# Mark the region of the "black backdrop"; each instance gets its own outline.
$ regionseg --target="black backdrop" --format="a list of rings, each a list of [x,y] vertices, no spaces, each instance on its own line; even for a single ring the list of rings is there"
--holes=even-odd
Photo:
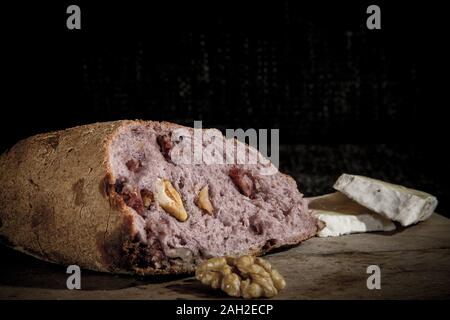
[[[2,52],[7,55],[2,62],[3,92],[1,138],[2,152],[20,139],[33,134],[91,122],[130,118],[168,120],[191,126],[194,120],[203,120],[204,127],[231,128],[279,128],[281,144],[280,165],[282,170],[293,175],[305,195],[315,195],[332,191],[331,186],[341,172],[363,174],[425,190],[436,195],[440,201],[439,213],[450,214],[449,187],[445,179],[449,157],[445,151],[447,131],[444,106],[428,88],[437,86],[436,76],[443,71],[444,9],[435,4],[413,4],[406,2],[344,2],[318,1],[305,5],[298,1],[197,3],[169,2],[155,4],[126,1],[114,3],[72,0],[52,3],[20,2],[3,6]],[[368,30],[365,25],[367,6],[374,3],[381,7],[382,30]],[[77,3],[81,8],[82,30],[67,30],[66,25],[66,7]]]

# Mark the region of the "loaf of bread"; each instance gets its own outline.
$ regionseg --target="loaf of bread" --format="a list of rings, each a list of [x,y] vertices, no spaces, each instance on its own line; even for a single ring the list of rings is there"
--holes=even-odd
[[[315,235],[321,229],[293,179],[277,171],[272,173],[273,165],[266,162],[242,163],[239,152],[224,156],[223,150],[243,146],[247,153],[262,157],[257,150],[233,139],[226,139],[216,130],[212,130],[197,143],[193,129],[166,122],[138,121],[125,120],[86,125],[34,136],[19,142],[0,156],[0,238],[5,244],[44,260],[65,265],[75,264],[88,269],[106,272],[148,274],[191,273],[197,264],[210,257],[227,255],[260,254],[277,247],[297,244]],[[196,152],[195,146],[200,146],[203,153]]]

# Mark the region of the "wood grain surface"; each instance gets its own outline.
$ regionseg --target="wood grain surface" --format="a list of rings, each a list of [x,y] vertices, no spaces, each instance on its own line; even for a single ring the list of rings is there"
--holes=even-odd
[[[448,299],[450,295],[450,220],[435,213],[429,220],[408,228],[399,228],[394,232],[357,234],[333,238],[313,238],[296,247],[267,255],[266,258],[286,277],[287,287],[275,299]],[[81,290],[66,290],[66,267],[48,264],[9,249],[2,247],[0,254],[0,299],[223,299],[227,297],[219,291],[214,291],[203,286],[192,277],[174,276],[138,278],[130,276],[118,276],[82,270]],[[366,284],[367,277],[366,268],[373,263],[381,267],[381,290],[368,290]]]

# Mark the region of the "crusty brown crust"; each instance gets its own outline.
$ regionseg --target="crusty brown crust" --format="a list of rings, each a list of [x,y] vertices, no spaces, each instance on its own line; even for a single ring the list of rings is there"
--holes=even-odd
[[[72,128],[62,131],[40,134],[21,141],[0,157],[0,214],[1,224],[0,233],[13,246],[45,260],[65,264],[78,264],[83,267],[100,271],[114,271],[115,266],[105,258],[105,244],[114,242],[118,230],[126,227],[127,216],[109,203],[105,197],[101,195],[102,183],[107,172],[106,163],[106,149],[114,133],[125,122],[119,121],[94,124]]]
[[[76,127],[61,131],[41,134],[22,140],[0,157],[0,237],[7,245],[46,261],[67,265],[75,264],[88,269],[104,272],[148,274],[176,274],[193,272],[193,266],[174,266],[168,269],[138,268],[129,263],[136,253],[134,240],[137,230],[133,224],[132,211],[115,192],[112,186],[115,180],[109,167],[108,156],[109,145],[120,127],[138,123],[150,125],[152,122],[122,120],[124,121],[97,123]],[[270,243],[265,246],[250,250],[250,254],[262,254],[280,245]],[[181,126],[163,121],[159,125],[173,129]],[[306,239],[300,238],[293,245]]]

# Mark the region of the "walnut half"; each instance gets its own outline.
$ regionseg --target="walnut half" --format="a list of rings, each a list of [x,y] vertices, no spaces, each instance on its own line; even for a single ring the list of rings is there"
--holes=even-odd
[[[182,222],[186,221],[189,218],[185,209],[180,195],[172,185],[170,181],[161,179],[158,178],[155,184],[155,190],[154,197],[157,202],[165,211],[173,216],[178,220]]]
[[[206,212],[211,215],[213,214],[213,207],[209,198],[209,189],[207,185],[200,190],[200,191],[198,195],[197,203],[198,207]]]
[[[247,256],[236,257],[218,257],[207,260],[198,265],[196,271],[196,278],[206,285],[210,286],[215,289],[221,289],[229,295],[234,297],[253,298],[266,297],[270,298],[276,295],[286,286],[286,282],[279,272],[272,268],[269,262],[259,257]]]

